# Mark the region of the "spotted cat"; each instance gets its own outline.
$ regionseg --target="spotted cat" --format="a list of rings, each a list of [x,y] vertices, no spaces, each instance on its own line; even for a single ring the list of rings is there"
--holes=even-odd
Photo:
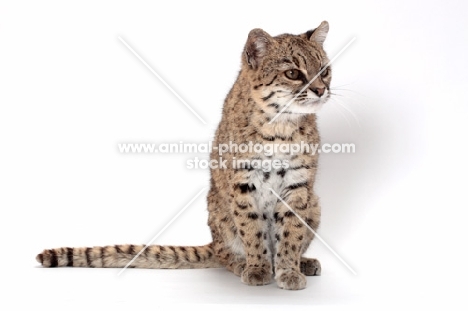
[[[76,267],[124,267],[141,252],[131,264],[132,268],[215,268],[224,267],[240,277],[242,282],[249,285],[264,285],[275,281],[280,288],[294,290],[306,288],[306,276],[319,275],[321,271],[320,262],[315,259],[302,257],[312,240],[320,222],[320,208],[319,201],[313,190],[319,155],[304,151],[296,154],[289,152],[277,152],[269,155],[251,151],[245,152],[231,149],[221,155],[228,165],[224,168],[211,168],[211,182],[208,197],[209,224],[213,241],[207,245],[196,247],[191,246],[123,245],[81,248],[60,248],[45,250],[35,258],[45,267],[71,266]],[[250,32],[242,54],[241,72],[225,100],[221,121],[216,132],[213,146],[224,144],[291,144],[295,143],[320,144],[315,114],[330,96],[331,68],[326,66],[329,61],[322,46],[330,27],[325,20],[315,29],[299,35],[284,34],[273,37],[261,29],[254,29]],[[252,165],[255,161],[276,161],[283,164],[269,169]],[[210,158],[217,161],[221,156],[214,147]],[[240,160],[244,161],[242,166],[233,165]]]

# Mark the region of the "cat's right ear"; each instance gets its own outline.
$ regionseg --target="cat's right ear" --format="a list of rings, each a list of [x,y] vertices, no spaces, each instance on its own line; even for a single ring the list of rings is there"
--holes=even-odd
[[[323,21],[316,29],[310,30],[305,33],[306,38],[317,43],[321,46],[323,46],[323,44],[327,36],[329,29],[329,25],[327,21]]]
[[[268,48],[271,46],[273,38],[267,33],[261,29],[257,28],[250,31],[247,42],[245,46],[244,53],[244,57],[247,64],[250,68],[256,70],[259,66],[263,58],[267,53]]]

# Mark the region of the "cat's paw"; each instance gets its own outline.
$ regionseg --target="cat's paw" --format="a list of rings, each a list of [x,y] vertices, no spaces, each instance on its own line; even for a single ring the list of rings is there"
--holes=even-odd
[[[276,277],[276,281],[278,286],[283,289],[292,290],[297,290],[304,289],[306,286],[307,282],[305,276],[300,272],[296,270],[288,269],[282,269],[278,271],[277,272]]]
[[[251,266],[246,268],[245,268],[241,276],[241,281],[245,284],[255,286],[264,285],[268,284],[272,282],[272,274],[270,270],[264,267],[255,267]]]
[[[244,260],[245,261],[240,261],[231,263],[228,268],[230,270],[236,275],[240,277],[245,269],[246,265],[246,261]]]
[[[300,270],[304,275],[309,276],[316,276],[321,275],[321,265],[319,261],[317,259],[313,258],[308,258],[302,257],[301,260],[300,266]]]

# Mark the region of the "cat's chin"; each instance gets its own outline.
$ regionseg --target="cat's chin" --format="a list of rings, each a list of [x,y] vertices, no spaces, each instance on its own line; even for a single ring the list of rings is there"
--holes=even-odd
[[[300,104],[302,106],[310,106],[321,105],[327,100],[321,99],[312,99],[308,100]]]
[[[299,105],[295,104],[290,107],[289,112],[295,114],[314,114],[320,111],[325,103],[325,101],[318,100],[312,100],[310,101],[304,102]]]

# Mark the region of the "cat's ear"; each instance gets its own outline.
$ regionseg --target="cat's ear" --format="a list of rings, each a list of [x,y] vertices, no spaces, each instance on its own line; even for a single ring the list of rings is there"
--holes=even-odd
[[[321,45],[322,46],[325,40],[329,30],[329,25],[327,21],[323,21],[316,29],[307,31],[305,35],[308,39],[317,43]]]
[[[258,68],[263,58],[267,53],[267,51],[271,46],[273,39],[270,35],[261,29],[257,28],[250,31],[244,51],[244,57],[246,62],[249,67],[255,70]]]

